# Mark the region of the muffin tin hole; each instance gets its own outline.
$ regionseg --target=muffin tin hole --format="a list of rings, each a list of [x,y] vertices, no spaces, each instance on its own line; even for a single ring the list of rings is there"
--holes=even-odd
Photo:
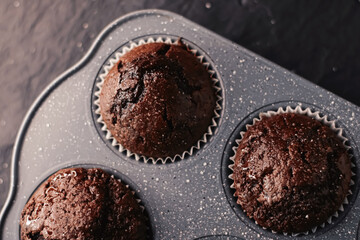
[[[251,113],[241,121],[231,135],[227,143],[222,157],[221,168],[221,177],[225,194],[232,209],[239,219],[243,221],[246,225],[258,233],[271,238],[276,236],[280,238],[286,238],[286,236],[291,236],[291,234],[286,235],[281,233],[270,232],[272,230],[267,230],[256,224],[254,220],[249,218],[244,212],[239,204],[237,204],[237,199],[234,195],[235,190],[230,187],[234,182],[228,177],[232,172],[228,165],[234,164],[230,159],[234,154],[233,147],[237,147],[236,139],[241,139],[240,132],[246,131],[246,124],[253,124],[253,119],[258,117],[261,112],[276,111],[281,107],[291,106],[293,108],[300,105],[302,109],[309,108],[313,111],[317,111],[322,112],[321,116],[327,115],[330,120],[336,119],[332,115],[325,112],[318,107],[314,105],[303,102],[288,101],[284,102],[279,102],[265,106]],[[339,127],[343,129],[343,136],[349,140],[345,144],[351,148],[347,151],[351,157],[352,165],[352,171],[357,174],[352,177],[352,184],[350,187],[351,195],[348,195],[348,204],[344,204],[343,211],[338,211],[338,216],[332,218],[332,224],[325,223],[322,227],[318,227],[315,232],[309,231],[309,235],[318,236],[326,232],[335,226],[345,218],[355,201],[358,193],[358,186],[357,179],[359,174],[358,169],[355,163],[359,156],[351,138],[347,133],[348,131],[345,129],[340,121],[336,121],[336,127]],[[297,234],[298,237],[305,237],[308,235],[302,234]]]
[[[171,163],[185,159],[197,153],[214,135],[219,124],[220,116],[222,112],[222,85],[217,72],[209,56],[207,56],[205,52],[193,43],[177,36],[161,35],[149,35],[136,38],[122,45],[111,54],[105,61],[97,74],[92,91],[92,100],[91,105],[93,118],[97,131],[104,142],[114,153],[123,158],[139,161],[147,163],[160,164]],[[175,155],[174,157],[158,158],[152,158],[136,154],[126,149],[113,138],[110,133],[100,115],[99,96],[104,78],[108,70],[117,62],[121,55],[139,45],[152,42],[161,42],[170,44],[174,44],[179,38],[186,45],[188,49],[202,64],[207,70],[212,80],[216,95],[216,104],[211,124],[208,128],[206,133],[200,138],[194,146],[180,154]]]

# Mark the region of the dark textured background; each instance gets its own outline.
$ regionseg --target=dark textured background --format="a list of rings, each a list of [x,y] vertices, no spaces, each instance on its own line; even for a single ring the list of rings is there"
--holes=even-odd
[[[110,22],[128,12],[146,8],[156,8],[169,10],[178,13],[255,52],[360,106],[360,4],[358,0],[334,1],[314,0],[310,1],[288,0],[284,1],[274,0],[270,1],[256,0],[170,0],[131,0],[63,1],[27,0],[21,1],[1,0],[0,5],[0,149],[0,208],[3,204],[8,190],[11,152],[18,129],[25,114],[31,104],[40,93],[53,79],[78,61],[85,53],[99,32]]]

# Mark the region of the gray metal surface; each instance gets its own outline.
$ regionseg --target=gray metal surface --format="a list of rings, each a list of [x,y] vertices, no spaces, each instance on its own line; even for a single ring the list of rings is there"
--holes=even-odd
[[[117,20],[106,28],[97,39],[87,55],[78,64],[55,80],[38,99],[29,112],[23,124],[17,139],[12,161],[12,185],[9,197],[0,216],[0,231],[2,239],[18,239],[20,212],[33,191],[43,180],[59,169],[73,165],[101,166],[112,171],[120,177],[125,175],[143,201],[151,220],[154,239],[227,239],[226,235],[246,239],[263,239],[267,238],[282,239],[291,238],[262,229],[238,213],[238,206],[234,206],[229,198],[226,181],[227,161],[233,141],[242,125],[263,109],[271,109],[280,106],[303,104],[330,116],[345,130],[345,135],[350,140],[357,167],[360,162],[357,146],[360,142],[360,109],[354,105],[297,76],[227,40],[173,13],[154,10],[147,10],[127,15]],[[116,49],[132,40],[144,36],[155,36],[157,35],[181,36],[206,53],[218,74],[222,86],[223,108],[218,128],[208,143],[192,156],[171,164],[155,165],[136,161],[111,150],[108,143],[103,141],[95,125],[92,106],[92,91],[98,72],[105,61]],[[338,220],[313,234],[297,237],[303,239],[356,239],[360,212],[360,200],[357,196],[358,190],[358,177],[349,203],[340,215]],[[359,169],[355,169],[359,177]]]

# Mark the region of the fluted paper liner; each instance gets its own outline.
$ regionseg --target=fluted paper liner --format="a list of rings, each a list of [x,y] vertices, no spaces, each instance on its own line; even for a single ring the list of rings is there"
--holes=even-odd
[[[327,115],[321,117],[319,111],[314,112],[309,108],[302,109],[301,106],[297,106],[294,108],[288,106],[284,108],[280,107],[277,111],[272,111],[262,112],[259,114],[258,118],[254,118],[252,124],[246,124],[246,130],[257,122],[262,120],[263,117],[270,117],[278,114],[287,113],[295,113],[305,115],[317,120],[326,125],[337,134],[337,137],[341,140],[349,155],[351,162],[351,168],[355,167],[355,166],[352,160],[353,156],[349,153],[350,147],[347,143],[348,139],[343,136],[343,129],[336,126],[335,120],[329,121]],[[331,224],[333,217],[338,217],[339,211],[344,212],[344,204],[348,204],[348,196],[352,194],[350,187],[349,189],[348,193],[338,210],[323,223],[319,227],[324,228],[326,223]],[[232,149],[234,153],[230,159],[233,163],[228,166],[233,173],[233,169],[235,162],[235,157],[237,149],[246,131],[241,131],[240,134],[241,138],[235,140],[236,144]],[[316,232],[319,226],[318,226],[317,226],[306,232],[296,233],[287,233],[283,232],[282,234],[286,236],[290,235],[293,236],[297,236],[302,234],[307,235],[311,232],[314,233]],[[352,176],[350,182],[350,186],[355,184],[353,179],[356,174],[351,170]],[[232,172],[228,177],[233,181],[234,181]],[[236,189],[233,182],[229,188]],[[273,234],[278,232],[272,230]],[[243,212],[247,212],[246,211],[242,209]],[[235,194],[232,196],[236,197]],[[264,229],[268,229],[263,227],[262,227]],[[258,223],[255,221],[257,225]]]
[[[214,115],[212,119],[211,124],[208,128],[206,133],[197,142],[194,146],[180,154],[177,154],[172,157],[158,158],[148,157],[134,153],[121,145],[111,134],[102,118],[100,111],[100,93],[106,76],[110,70],[118,61],[121,57],[134,48],[144,44],[157,42],[159,43],[176,44],[178,40],[174,40],[169,37],[151,37],[147,38],[141,39],[135,41],[131,41],[114,54],[114,57],[110,58],[102,67],[103,73],[99,74],[100,82],[96,83],[97,88],[94,93],[95,97],[94,104],[96,107],[95,113],[97,117],[96,121],[102,125],[101,129],[105,134],[105,138],[111,142],[112,146],[116,147],[118,151],[126,153],[127,158],[133,156],[138,162],[141,158],[145,163],[150,161],[154,164],[160,162],[164,164],[168,161],[173,162],[178,159],[183,160],[187,156],[193,155],[194,151],[200,149],[202,143],[206,143],[211,135],[213,135],[213,130],[217,125],[216,119],[220,117],[221,106],[220,102],[222,98],[220,94],[221,89],[219,86],[219,80],[217,77],[213,67],[210,68],[210,63],[206,61],[204,56],[200,54],[198,50],[186,44],[187,50],[192,53],[205,68],[208,72],[211,79],[212,80],[216,95],[216,102],[214,111]]]

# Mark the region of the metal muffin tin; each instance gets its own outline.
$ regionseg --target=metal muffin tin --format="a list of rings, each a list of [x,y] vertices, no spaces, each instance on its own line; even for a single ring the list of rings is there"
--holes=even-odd
[[[16,141],[12,158],[10,193],[0,216],[0,231],[1,239],[19,239],[19,220],[22,209],[34,190],[48,177],[59,169],[75,166],[92,167],[101,167],[130,185],[146,209],[154,239],[288,239],[292,237],[262,229],[245,215],[235,201],[229,188],[228,169],[229,157],[233,154],[231,148],[240,131],[260,112],[280,107],[301,105],[316,110],[334,120],[344,131],[344,135],[349,139],[356,175],[349,203],[333,222],[308,235],[300,235],[295,238],[302,239],[360,239],[358,231],[360,222],[360,200],[358,196],[360,159],[358,146],[360,142],[360,108],[233,43],[176,14],[158,10],[146,10],[129,14],[115,21],[103,30],[91,48],[81,61],[56,79],[39,97],[32,106],[22,125]],[[136,160],[116,151],[102,136],[93,114],[93,90],[99,71],[108,58],[120,47],[134,39],[149,37],[164,36],[181,37],[203,52],[211,63],[220,81],[222,100],[221,116],[213,136],[194,154],[174,163],[154,164]]]

